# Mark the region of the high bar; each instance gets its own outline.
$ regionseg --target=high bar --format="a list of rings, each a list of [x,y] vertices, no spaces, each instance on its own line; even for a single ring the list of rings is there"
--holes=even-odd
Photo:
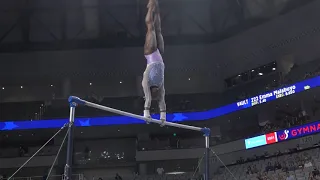
[[[142,120],[148,122],[154,123],[162,125],[162,122],[159,120],[154,119],[150,118],[146,118],[143,116],[138,115],[123,111],[108,107],[100,105],[86,101],[74,96],[70,96],[68,100],[70,104],[71,103],[75,103],[79,105],[83,105],[110,112],[125,116],[126,116]],[[210,134],[210,129],[208,128],[203,128],[192,126],[175,123],[170,122],[166,121],[163,125],[165,125],[179,128],[192,130],[195,131],[200,131],[206,134],[206,135]]]

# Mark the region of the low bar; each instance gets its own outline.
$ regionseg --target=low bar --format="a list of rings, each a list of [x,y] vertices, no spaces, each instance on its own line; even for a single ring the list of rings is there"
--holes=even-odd
[[[77,97],[72,96],[69,98],[69,102],[72,103],[76,103],[79,105],[83,105],[106,111],[114,113],[121,115],[130,117],[146,121],[147,122],[155,123],[157,124],[175,127],[180,128],[187,129],[195,131],[199,131],[203,132],[208,130],[207,128],[203,128],[192,126],[168,122],[167,121],[163,123],[159,120],[154,119],[150,118],[146,118],[143,116],[138,115],[126,112],[108,107],[107,107],[93,103],[83,100]]]

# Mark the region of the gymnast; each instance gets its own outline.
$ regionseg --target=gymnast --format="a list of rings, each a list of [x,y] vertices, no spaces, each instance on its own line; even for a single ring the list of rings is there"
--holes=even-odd
[[[164,52],[164,42],[163,37],[161,33],[161,24],[158,0],[149,0],[148,4],[147,6],[148,10],[145,21],[147,27],[147,31],[144,48],[144,54],[147,61],[147,66],[144,72],[143,76],[142,85],[145,97],[144,112],[144,117],[151,118],[150,112],[151,100],[157,100],[159,105],[160,113],[160,119],[162,122],[162,127],[166,120],[166,106],[165,99],[164,76],[164,72],[165,66],[161,54],[165,53]]]

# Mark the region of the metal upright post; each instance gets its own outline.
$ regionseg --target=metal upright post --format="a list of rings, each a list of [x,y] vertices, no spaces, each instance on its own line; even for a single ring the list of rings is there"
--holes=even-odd
[[[210,180],[210,170],[209,166],[210,156],[210,151],[209,140],[210,132],[211,132],[209,128],[203,128],[202,131],[204,133],[205,139],[205,175],[204,180]]]
[[[71,180],[72,172],[72,166],[73,160],[72,162],[73,156],[73,131],[74,121],[75,109],[77,105],[78,104],[74,102],[70,102],[70,116],[68,130],[69,130],[68,139],[67,148],[67,152],[66,163],[64,171],[64,180]]]
[[[207,136],[205,136],[206,149],[205,154],[206,155],[205,158],[206,156],[205,161],[205,180],[209,180],[209,165],[210,155],[209,157],[210,153],[209,141],[209,137]]]

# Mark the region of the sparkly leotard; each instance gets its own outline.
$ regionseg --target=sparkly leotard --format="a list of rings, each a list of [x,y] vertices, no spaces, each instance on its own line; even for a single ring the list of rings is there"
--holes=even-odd
[[[151,92],[150,88],[153,87],[157,87],[159,90],[158,95],[159,105],[160,111],[165,111],[166,107],[164,99],[165,92],[164,85],[164,73],[165,65],[164,65],[162,57],[158,49],[156,51],[149,55],[144,55],[147,60],[147,66],[144,72],[143,77],[142,85],[144,90],[145,98],[145,107],[150,107],[152,98],[151,96]]]
[[[145,56],[147,60],[147,66],[145,71],[145,75],[148,76],[148,85],[149,87],[153,87],[154,86],[159,87],[163,84],[164,78],[164,68],[165,68],[162,57],[158,49],[157,51],[156,51],[149,55],[145,55]]]

